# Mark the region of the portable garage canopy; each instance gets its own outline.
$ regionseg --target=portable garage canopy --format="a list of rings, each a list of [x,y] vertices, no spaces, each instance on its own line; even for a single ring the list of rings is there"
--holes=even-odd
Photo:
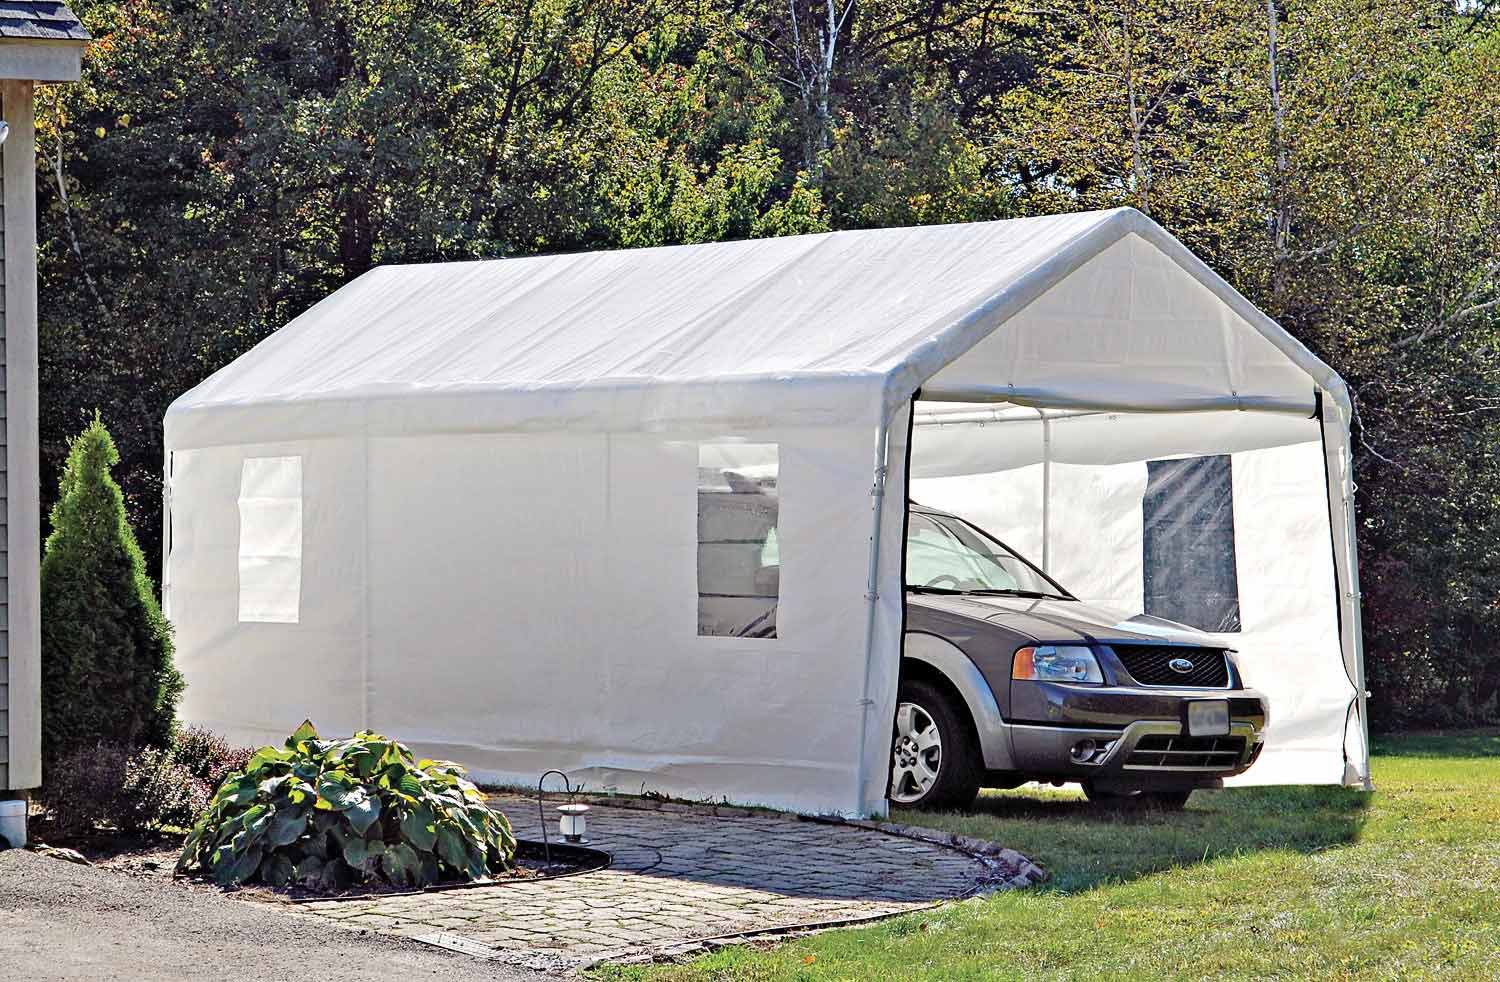
[[[371,727],[468,766],[483,780],[527,781],[556,766],[592,785],[845,813],[883,813],[902,643],[904,500],[956,507],[1009,536],[1080,594],[1149,615],[1167,541],[1191,567],[1206,547],[1233,556],[1234,621],[1211,624],[1273,704],[1268,749],[1246,778],[1289,783],[1365,783],[1367,768],[1346,388],[1335,374],[1149,219],[1130,209],[988,223],[848,232],[730,243],[372,269],[174,402],[166,415],[167,525],[163,586],[187,688],[181,713],[242,743],[274,742],[309,715],[328,733]],[[1226,472],[1232,475],[1232,533],[1181,499],[1207,480],[1222,518]],[[1173,462],[1216,461],[1175,475]]]

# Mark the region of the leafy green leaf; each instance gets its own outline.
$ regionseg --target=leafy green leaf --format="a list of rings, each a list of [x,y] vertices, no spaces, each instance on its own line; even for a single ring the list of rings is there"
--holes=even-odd
[[[262,864],[259,875],[262,881],[275,888],[284,888],[291,882],[295,874],[296,868],[292,861],[283,853],[275,853],[267,858]]]
[[[299,744],[305,741],[316,740],[318,736],[316,729],[310,720],[304,720],[302,724],[290,735],[285,745],[287,750],[296,751]]]
[[[348,864],[339,859],[334,859],[325,863],[319,880],[319,886],[327,891],[346,889],[355,878],[355,873]]]
[[[266,800],[276,797],[290,781],[296,780],[289,774],[284,774],[261,781],[258,787],[258,795]]]
[[[350,867],[358,869],[363,867],[369,854],[365,840],[351,837],[344,845],[342,854],[344,860]]]
[[[378,818],[380,813],[380,802],[378,798],[365,795],[363,799],[350,806],[345,812],[346,817],[350,825],[362,836]]]
[[[316,883],[321,877],[325,863],[324,859],[314,856],[307,856],[295,865],[294,878],[297,882]]]
[[[271,747],[264,747],[256,752],[247,763],[244,773],[252,776],[256,776],[265,769],[288,763],[295,756],[292,751],[278,749]]]
[[[456,872],[474,877],[478,866],[478,876],[483,874],[482,864],[470,851],[471,840],[449,825],[441,825],[438,830],[437,843],[437,852],[445,864]]]
[[[257,845],[249,848],[215,867],[214,872],[215,881],[221,886],[237,885],[248,880],[257,870],[264,854],[262,849]]]
[[[253,778],[244,777],[234,782],[227,781],[222,786],[216,798],[217,802],[232,804],[245,804],[254,800],[258,794],[259,784]]]
[[[422,861],[415,850],[407,843],[398,843],[386,849],[380,860],[381,869],[389,881],[397,885],[414,885],[419,884]]]
[[[244,834],[252,838],[258,836],[267,827],[274,809],[268,804],[256,804],[245,812],[243,824],[244,828]]]
[[[424,852],[432,850],[436,842],[437,836],[434,826],[436,820],[431,808],[423,803],[403,816],[400,828],[403,836],[417,849]]]
[[[340,811],[344,811],[352,807],[368,796],[368,792],[338,774],[326,774],[318,784],[318,801],[316,807]]]
[[[278,808],[272,820],[266,836],[268,846],[274,848],[289,845],[301,837],[307,828],[309,818],[308,809],[289,805],[283,808]]]

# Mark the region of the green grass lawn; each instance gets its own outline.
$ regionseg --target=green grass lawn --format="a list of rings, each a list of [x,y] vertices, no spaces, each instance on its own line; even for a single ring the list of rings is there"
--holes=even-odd
[[[1253,977],[1500,979],[1500,731],[1469,732],[1381,740],[1373,762],[1375,794],[1335,788],[1247,789],[1195,794],[1184,813],[1102,814],[1068,791],[986,794],[972,813],[904,815],[902,819],[997,841],[1023,851],[1051,871],[1050,883],[856,929],[829,932],[767,948],[733,947],[683,965],[602,969],[594,974],[601,979],[901,979]]]

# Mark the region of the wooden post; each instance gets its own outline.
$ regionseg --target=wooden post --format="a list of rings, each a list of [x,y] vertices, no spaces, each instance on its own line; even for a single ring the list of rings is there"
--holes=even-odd
[[[8,784],[11,789],[35,788],[41,784],[41,689],[39,559],[40,555],[35,148],[33,81],[5,79],[0,85],[0,104],[10,132],[0,151],[3,165],[6,424],[5,458],[8,487],[6,510],[8,533],[9,753]]]

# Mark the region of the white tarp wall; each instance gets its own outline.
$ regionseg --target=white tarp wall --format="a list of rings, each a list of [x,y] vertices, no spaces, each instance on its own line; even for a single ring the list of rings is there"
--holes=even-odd
[[[912,443],[912,499],[965,516],[1040,564],[1080,599],[1116,611],[1121,622],[1146,615],[1187,623],[1237,651],[1246,682],[1269,696],[1272,708],[1266,751],[1238,784],[1343,783],[1365,760],[1357,713],[1356,683],[1341,660],[1334,542],[1319,420],[1263,413],[1128,414],[919,403]],[[1123,629],[1149,633],[1158,627],[1138,621]],[[1224,591],[1208,597],[1196,592],[1207,585]],[[1187,471],[1173,463],[1212,465]]]
[[[655,790],[821,811],[847,810],[864,795],[883,796],[884,769],[871,792],[857,787],[863,705],[852,693],[865,679],[872,430],[828,427],[713,434],[460,434],[284,442],[173,451],[170,617],[176,627],[180,667],[190,681],[181,714],[244,743],[277,742],[306,715],[331,734],[369,727],[409,740],[427,754],[461,761],[484,779],[525,782],[556,766],[596,789]],[[724,507],[709,500],[726,468],[768,485],[777,512],[772,556],[765,556],[764,528],[748,559],[780,581],[755,584],[735,567],[735,542],[724,542]],[[295,541],[301,589],[265,589],[265,576],[247,576],[246,556],[289,553]],[[300,468],[300,500],[261,520],[263,474]],[[757,619],[724,594],[769,594],[774,636],[735,637]],[[881,627],[894,638],[901,612],[887,609]]]
[[[1338,377],[1145,217],[1125,209],[1004,222],[851,232],[710,245],[375,269],[342,288],[175,402],[165,418],[167,530],[163,590],[187,687],[181,715],[240,742],[277,741],[307,715],[331,733],[369,726],[470,766],[484,779],[532,782],[543,769],[560,767],[591,785],[848,813],[883,811],[900,651],[906,440],[913,396],[1037,406],[1182,413],[1225,407],[1310,417],[1318,391],[1333,405],[1324,415],[1340,577],[1341,637],[1304,676],[1321,690],[1326,661],[1358,670],[1358,616],[1348,509],[1347,404]]]

